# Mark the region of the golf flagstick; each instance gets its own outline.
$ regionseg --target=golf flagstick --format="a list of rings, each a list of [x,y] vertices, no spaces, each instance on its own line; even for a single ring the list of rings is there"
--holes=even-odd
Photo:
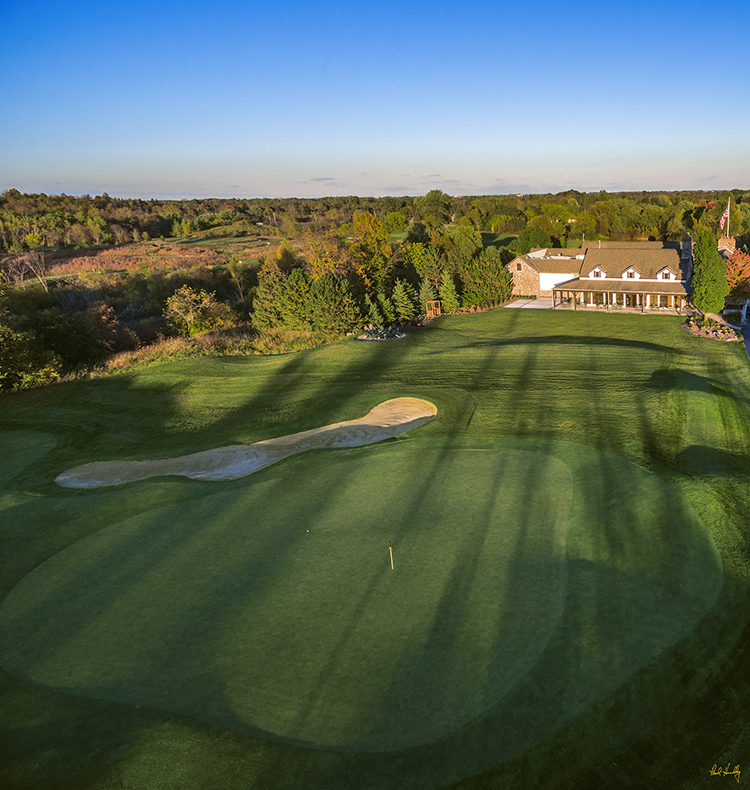
[[[393,558],[393,548],[392,541],[389,540],[389,548],[392,571],[394,569]]]

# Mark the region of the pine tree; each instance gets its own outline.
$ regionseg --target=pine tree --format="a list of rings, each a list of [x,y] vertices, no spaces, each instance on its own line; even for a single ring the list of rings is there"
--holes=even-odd
[[[512,281],[509,273],[503,262],[502,252],[495,247],[490,246],[471,261],[462,272],[463,294],[463,304],[467,306],[476,305],[488,305],[505,301],[510,295],[512,288]]]
[[[431,281],[426,277],[422,279],[420,286],[419,297],[420,308],[421,312],[426,312],[426,302],[436,300],[436,291]]]
[[[253,307],[252,318],[254,326],[261,331],[282,326],[283,322],[279,307],[281,293],[286,277],[280,269],[276,261],[268,257],[262,266],[258,276],[259,283],[253,301]]]
[[[314,330],[325,337],[340,336],[353,329],[359,324],[361,317],[357,308],[348,283],[345,278],[330,274],[326,274],[313,281],[310,289],[312,324]]]
[[[386,323],[391,324],[395,322],[396,318],[396,314],[394,306],[389,297],[385,293],[380,293],[378,296],[378,305]]]
[[[290,329],[305,329],[311,327],[311,282],[306,273],[300,269],[293,269],[280,289],[278,306],[283,325]]]
[[[452,275],[448,272],[444,270],[441,279],[439,294],[443,310],[446,312],[455,312],[458,308],[460,304],[459,298],[457,293]]]
[[[415,305],[417,297],[412,286],[407,282],[397,278],[393,291],[392,298],[398,319],[402,321],[406,321],[412,319],[416,313],[416,307]]]
[[[379,327],[384,325],[383,317],[380,312],[377,306],[370,297],[369,294],[365,294],[365,311],[366,319],[375,327]]]

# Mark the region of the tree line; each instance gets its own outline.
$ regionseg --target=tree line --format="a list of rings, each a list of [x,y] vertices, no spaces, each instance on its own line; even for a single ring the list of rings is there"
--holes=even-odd
[[[750,194],[733,196],[730,224],[744,248],[729,266],[715,256],[719,222],[726,206],[724,195],[698,193],[609,195],[568,192],[553,196],[499,196],[455,199],[438,190],[413,198],[355,198],[151,201],[21,194],[10,189],[0,197],[0,236],[7,252],[0,257],[0,388],[25,388],[99,365],[119,352],[136,350],[165,338],[249,328],[261,350],[298,348],[301,336],[310,344],[333,340],[369,324],[377,327],[420,321],[427,302],[439,298],[444,311],[502,303],[511,293],[507,262],[533,248],[578,243],[590,235],[654,237],[653,230],[668,241],[690,229],[696,241],[696,305],[716,312],[730,277],[735,292],[750,290],[750,260],[743,228],[750,227]],[[221,266],[164,271],[143,270],[121,274],[90,273],[59,279],[49,278],[47,249],[70,240],[69,228],[89,228],[85,243],[94,242],[98,227],[100,243],[113,243],[121,228],[125,244],[129,234],[239,233],[272,231],[280,243],[259,265],[233,257]]]
[[[436,189],[423,196],[374,198],[350,196],[307,199],[292,198],[151,200],[114,198],[110,196],[25,194],[11,188],[0,195],[0,253],[19,253],[30,250],[81,249],[159,238],[180,238],[188,236],[234,235],[239,238],[272,233],[288,238],[334,231],[345,234],[355,215],[364,211],[376,217],[390,234],[404,233],[415,223],[421,223],[429,233],[449,223],[468,226],[479,232],[520,234],[524,231],[543,233],[553,246],[565,246],[582,240],[651,238],[666,241],[679,239],[700,222],[718,234],[720,219],[731,197],[730,227],[745,248],[750,242],[750,193],[737,190],[718,192],[694,191],[685,192],[583,193],[573,190],[555,194],[452,197]]]
[[[7,255],[3,262],[5,284],[0,294],[0,388],[13,389],[36,386],[69,373],[94,367],[118,352],[131,351],[165,338],[250,327],[263,342],[263,334],[283,332],[293,348],[297,332],[308,335],[315,343],[330,341],[368,325],[385,326],[418,322],[424,315],[426,301],[439,298],[448,313],[462,306],[494,305],[507,299],[512,285],[504,264],[514,253],[482,242],[482,236],[468,225],[428,233],[425,225],[417,222],[403,240],[393,242],[382,221],[369,212],[355,212],[345,231],[312,235],[296,246],[285,240],[258,265],[233,257],[225,265],[167,272],[92,273],[52,280],[45,276],[44,254],[38,251]]]

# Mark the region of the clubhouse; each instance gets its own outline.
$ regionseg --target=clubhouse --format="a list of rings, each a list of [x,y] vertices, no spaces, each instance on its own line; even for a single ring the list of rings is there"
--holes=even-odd
[[[571,309],[612,309],[684,311],[691,293],[692,255],[692,240],[687,233],[681,244],[666,242],[591,242],[579,249],[542,248],[516,258],[507,265],[513,281],[513,295],[521,297],[544,296],[553,298],[553,306]]]

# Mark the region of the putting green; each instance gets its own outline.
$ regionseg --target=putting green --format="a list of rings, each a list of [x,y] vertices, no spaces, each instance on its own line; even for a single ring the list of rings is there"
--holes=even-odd
[[[115,524],[63,550],[26,576],[0,604],[0,664],[17,677],[76,694],[156,707],[320,747],[367,751],[402,749],[445,737],[508,699],[543,657],[554,665],[549,645],[562,652],[575,642],[595,651],[588,632],[598,632],[610,612],[594,608],[601,623],[566,617],[569,536],[575,548],[575,563],[598,568],[603,575],[628,574],[634,613],[644,612],[643,623],[622,621],[635,634],[648,633],[648,647],[622,633],[611,638],[640,645],[633,657],[593,678],[580,677],[582,699],[608,692],[612,683],[670,645],[706,611],[718,591],[714,557],[698,523],[671,525],[662,483],[636,467],[619,461],[618,484],[607,491],[579,491],[583,466],[575,475],[562,459],[501,444],[475,449],[410,442],[305,458],[251,482]],[[626,498],[636,492],[644,501],[642,524],[612,518],[603,526],[593,505],[638,519]],[[617,547],[615,568],[604,567],[600,554],[602,526]],[[674,557],[673,526],[682,530],[684,544]],[[577,610],[589,591],[573,590]],[[652,535],[645,520],[656,518],[660,532]],[[395,571],[390,567],[388,540],[393,540]],[[656,595],[662,583],[670,595]]]
[[[2,449],[2,459],[0,459],[0,486],[4,486],[11,480],[52,449],[57,441],[50,435],[34,431],[20,430],[18,431],[0,431],[0,445]]]

